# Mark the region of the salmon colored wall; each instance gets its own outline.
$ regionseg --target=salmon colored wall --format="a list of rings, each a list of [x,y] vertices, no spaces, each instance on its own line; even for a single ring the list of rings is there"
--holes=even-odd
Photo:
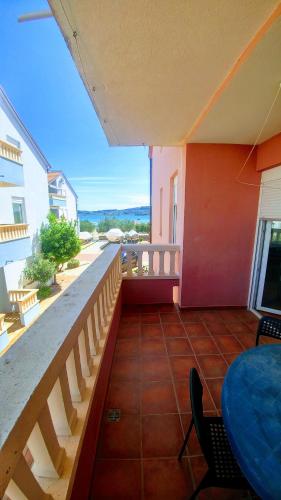
[[[260,144],[257,148],[257,170],[260,171],[276,166],[281,165],[281,133]]]
[[[187,149],[185,199],[184,234],[182,268],[181,307],[242,306],[246,306],[248,293],[259,196],[259,189],[238,183],[235,178],[249,151],[251,146],[237,145],[211,144],[188,144]],[[260,183],[260,174],[256,172],[256,154],[253,153],[242,176],[247,182]]]
[[[181,147],[153,147],[152,154],[152,243],[166,244],[170,242],[170,180],[177,171],[178,177],[178,209],[177,230],[177,243],[182,245],[183,239],[184,207],[185,164],[186,158],[185,151],[185,146]],[[162,213],[162,236],[160,233],[160,189],[163,188],[163,193],[162,204],[163,208]]]
[[[127,280],[123,280],[122,285],[122,299],[124,304],[130,304],[173,303],[173,288],[179,284],[179,279],[129,279]]]

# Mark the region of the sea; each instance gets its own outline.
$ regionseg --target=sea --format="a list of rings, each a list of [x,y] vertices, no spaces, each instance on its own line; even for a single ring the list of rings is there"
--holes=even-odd
[[[148,223],[150,220],[150,206],[145,206],[143,207],[139,207],[131,208],[120,210],[108,210],[88,211],[84,211],[78,210],[78,216],[80,220],[87,220],[96,224],[105,219],[111,218],[115,218],[119,220],[132,220],[136,222],[143,222]]]

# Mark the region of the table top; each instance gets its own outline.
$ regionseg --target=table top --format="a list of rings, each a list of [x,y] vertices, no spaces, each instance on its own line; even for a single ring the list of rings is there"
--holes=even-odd
[[[233,362],[228,371],[225,378],[222,393],[222,404],[223,418],[227,434],[234,454],[244,474],[258,495],[263,499],[281,499],[281,345],[272,344],[260,346],[246,351]]]

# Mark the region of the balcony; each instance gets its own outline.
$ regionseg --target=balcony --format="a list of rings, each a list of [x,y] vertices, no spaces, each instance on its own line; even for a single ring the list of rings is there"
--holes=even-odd
[[[0,140],[0,187],[22,186],[24,185],[23,168],[21,156],[21,150],[14,146],[4,141]]]
[[[64,190],[57,190],[57,193],[49,192],[49,203],[51,207],[66,207],[66,195]]]
[[[0,495],[6,494],[12,500],[25,497],[29,499],[54,498],[144,498],[186,498],[204,474],[205,464],[194,433],[181,466],[176,459],[184,434],[190,419],[190,406],[187,387],[187,374],[191,366],[197,366],[203,381],[205,394],[204,407],[208,414],[220,414],[221,408],[220,394],[224,376],[229,365],[244,350],[255,345],[256,317],[244,310],[180,311],[172,302],[173,287],[178,285],[177,264],[180,248],[169,245],[164,246],[148,245],[138,249],[131,245],[122,247],[123,253],[138,252],[137,268],[123,270],[121,266],[121,246],[109,244],[102,254],[33,325],[0,360],[0,389],[5,396],[5,405],[0,406],[0,424],[2,432],[0,438],[2,471]],[[148,266],[142,265],[148,253]]]
[[[31,255],[31,241],[30,237],[28,233],[28,224],[7,224],[5,225],[0,225],[0,266],[4,265],[8,262],[23,259]]]

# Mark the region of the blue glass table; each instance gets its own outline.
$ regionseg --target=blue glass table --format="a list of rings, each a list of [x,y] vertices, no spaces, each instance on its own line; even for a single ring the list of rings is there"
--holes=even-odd
[[[222,393],[222,403],[223,419],[232,450],[245,476],[256,492],[263,499],[281,499],[281,345],[274,344],[261,346],[248,350],[242,354],[232,363],[225,377]]]

